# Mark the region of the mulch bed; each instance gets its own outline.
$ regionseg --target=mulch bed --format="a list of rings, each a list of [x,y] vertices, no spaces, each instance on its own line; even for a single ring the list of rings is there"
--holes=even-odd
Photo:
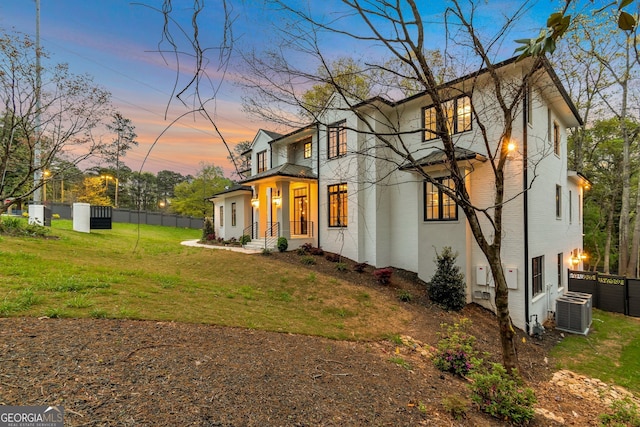
[[[409,347],[398,346],[390,341],[370,342],[350,342],[287,334],[205,325],[143,321],[86,319],[0,318],[0,405],[61,405],[65,408],[65,426],[330,426],[503,425],[500,421],[470,409],[465,419],[454,420],[443,405],[443,397],[467,396],[466,380],[438,372],[429,360]],[[598,425],[597,416],[604,408],[548,385],[554,361],[548,359],[548,350],[561,336],[552,331],[541,341],[529,340],[519,345],[520,364],[525,378],[536,391],[541,406],[575,425]],[[403,333],[430,345],[435,345],[441,322],[453,323],[462,316],[470,317],[479,348],[496,354],[499,348],[493,314],[475,305],[470,305],[460,314],[451,314],[429,305],[421,283],[412,280],[411,274],[398,272],[385,290],[396,293],[401,288],[416,295],[408,307],[415,315]],[[378,286],[371,273],[335,272],[343,278],[352,273],[361,286]],[[531,425],[544,426],[561,424],[538,415]],[[319,261],[316,270],[336,271],[335,264]],[[274,258],[299,263],[294,254],[273,254]],[[398,356],[408,363],[406,367],[391,360]]]

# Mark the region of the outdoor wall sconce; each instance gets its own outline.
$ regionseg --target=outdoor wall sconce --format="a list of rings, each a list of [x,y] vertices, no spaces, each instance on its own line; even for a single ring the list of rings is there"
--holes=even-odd
[[[280,206],[282,201],[278,191],[278,195],[272,197],[272,199],[273,203],[277,206]]]
[[[257,198],[252,198],[251,200],[251,204],[254,208],[258,208],[259,206],[259,199]]]

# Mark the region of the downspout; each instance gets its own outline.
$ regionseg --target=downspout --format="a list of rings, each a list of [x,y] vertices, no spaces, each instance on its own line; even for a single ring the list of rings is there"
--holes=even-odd
[[[524,282],[525,304],[525,329],[527,334],[530,334],[529,320],[529,270],[529,241],[528,198],[528,140],[528,116],[529,112],[527,107],[529,102],[528,98],[530,92],[526,90],[523,107],[523,210],[524,232]]]
[[[317,149],[317,174],[318,178],[317,187],[317,224],[317,236],[318,248],[322,247],[321,246],[320,231],[320,222],[321,218],[320,209],[320,128],[319,123],[316,123],[316,131],[317,145],[316,143]]]

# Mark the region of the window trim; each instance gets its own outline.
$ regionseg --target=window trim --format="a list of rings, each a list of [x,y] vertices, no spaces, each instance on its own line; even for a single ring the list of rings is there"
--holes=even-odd
[[[556,219],[562,219],[562,186],[556,184],[555,201],[555,205]]]
[[[423,181],[423,219],[425,222],[444,221],[456,221],[459,219],[458,210],[458,206],[454,199],[453,199],[443,192],[441,188],[434,184],[428,181]],[[435,218],[428,218],[428,214],[429,210],[427,204],[428,202],[427,191],[429,184],[437,188],[438,194],[437,206],[438,212],[438,216]],[[443,218],[445,203],[445,198],[455,206],[454,210],[455,214],[453,217],[447,218]],[[453,179],[449,176],[433,179],[443,185],[445,181],[450,181],[453,186]],[[445,206],[451,206],[450,203]]]
[[[308,159],[312,157],[312,140],[310,139],[303,142],[303,157],[304,159]]]
[[[557,254],[557,270],[558,268],[557,275],[558,284],[557,288],[559,289],[563,287],[564,285],[563,281],[564,273],[563,275],[564,265],[564,257],[562,252]]]
[[[540,294],[544,292],[544,255],[536,257],[531,258],[531,273],[532,295],[535,296]]]
[[[237,223],[236,219],[237,221],[236,212],[237,214],[236,206],[236,202],[232,202],[231,205],[231,226],[234,227],[235,227]]]
[[[256,154],[257,158],[257,173],[260,173],[267,170],[267,166],[266,159],[267,150],[262,150],[264,151],[261,151]]]
[[[554,153],[556,156],[560,156],[560,149],[561,143],[560,128],[558,122],[554,120],[553,125],[553,137]]]
[[[473,121],[474,117],[471,99],[471,96],[466,93],[442,102],[442,106],[445,110],[446,115],[447,108],[446,103],[453,103],[451,110],[453,113],[453,117],[446,117],[447,127],[451,126],[450,133],[452,135],[459,134],[473,130]],[[427,128],[427,122],[426,118],[428,113],[431,116],[429,122],[436,122],[435,105],[432,104],[422,108],[422,136],[423,142],[438,139],[439,124],[436,123],[436,128],[434,131],[433,127]],[[459,109],[458,104],[459,100],[466,98],[468,100],[469,110],[469,119],[468,126],[462,130],[458,129],[461,116],[457,113]]]
[[[347,149],[346,120],[341,121],[327,126],[327,159],[333,159],[343,157],[346,153]],[[332,136],[335,132],[336,137],[335,146],[335,150],[332,150]]]
[[[335,228],[343,228],[348,226],[348,184],[344,182],[342,183],[332,184],[327,186],[327,191],[328,227]],[[336,216],[332,218],[332,197],[336,197],[337,205]]]

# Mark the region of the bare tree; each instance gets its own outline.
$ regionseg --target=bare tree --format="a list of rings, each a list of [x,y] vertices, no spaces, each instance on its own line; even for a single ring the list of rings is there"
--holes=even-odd
[[[0,212],[6,211],[12,204],[27,200],[45,181],[33,182],[34,172],[44,176],[46,170],[51,169],[49,179],[65,174],[65,168],[50,168],[55,160],[65,160],[59,164],[73,167],[83,160],[96,155],[101,143],[94,138],[93,133],[101,124],[102,119],[110,115],[110,93],[93,84],[91,77],[73,75],[65,64],[42,67],[42,86],[38,85],[35,77],[36,55],[34,44],[30,37],[3,33],[0,37],[0,124],[0,194],[2,198]],[[36,102],[37,87],[41,87],[41,103]],[[47,58],[46,52],[40,52],[42,58]]]
[[[286,125],[297,124],[294,112],[303,108],[322,125],[328,125],[322,115],[307,108],[302,93],[311,86],[318,83],[331,85],[335,102],[329,108],[346,110],[358,117],[361,128],[347,128],[362,135],[371,143],[362,145],[355,154],[369,157],[376,162],[387,162],[389,171],[400,168],[411,170],[454,200],[464,212],[474,238],[489,263],[495,286],[495,306],[498,320],[504,366],[511,370],[517,366],[515,334],[509,311],[509,293],[502,264],[503,214],[506,205],[528,188],[508,189],[505,175],[514,128],[522,116],[528,87],[547,63],[540,55],[520,62],[523,74],[516,79],[506,77],[502,63],[494,60],[504,38],[526,10],[527,4],[517,9],[499,25],[493,35],[482,34],[473,19],[482,2],[467,2],[452,1],[442,17],[451,49],[443,55],[444,65],[431,62],[427,27],[435,24],[425,22],[418,1],[385,2],[342,0],[342,9],[326,20],[285,1],[276,1],[278,8],[286,12],[290,19],[282,32],[282,43],[263,57],[255,53],[247,56],[249,71],[247,85],[253,92],[246,102],[246,110],[258,114],[262,118]],[[321,47],[323,35],[360,43],[363,53],[373,46],[383,47],[361,61],[364,69],[390,74],[409,82],[431,101],[437,126],[405,128],[397,115],[389,112],[389,102],[379,96],[367,100],[359,98],[332,73],[330,54]],[[476,133],[490,169],[493,198],[491,205],[476,205],[467,186],[467,177],[470,172],[459,164],[460,152],[448,113],[450,98],[474,92],[478,87],[493,95],[483,101],[471,100],[469,105],[478,129]],[[413,149],[409,139],[428,131],[441,141],[441,157],[454,185],[450,186],[422,167],[419,150]],[[450,69],[447,59],[457,54],[467,59],[467,65],[457,70],[468,73],[463,87],[454,84],[443,86],[436,65]],[[389,95],[389,88],[379,81],[379,86],[372,88],[373,95]],[[319,64],[326,71],[320,74],[303,66],[309,63]],[[402,65],[389,68],[390,61]],[[370,184],[383,185],[382,180]],[[364,173],[359,179],[368,180]],[[533,160],[530,169],[535,170]]]

